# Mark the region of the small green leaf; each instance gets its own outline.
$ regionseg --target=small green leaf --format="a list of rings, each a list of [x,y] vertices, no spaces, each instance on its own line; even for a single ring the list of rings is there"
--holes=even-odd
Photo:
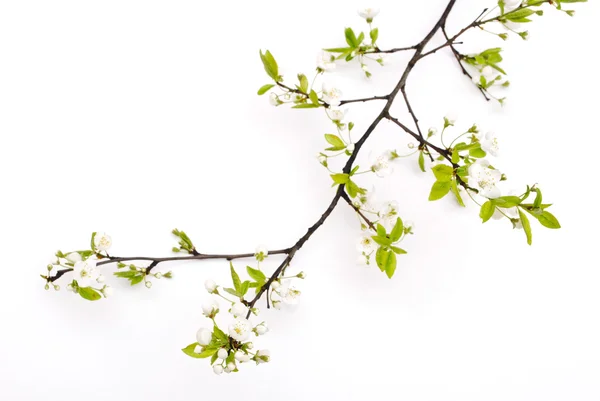
[[[249,276],[257,282],[266,281],[266,277],[264,273],[261,271],[253,268],[249,266],[247,266],[247,271]]]
[[[352,28],[346,28],[345,31],[345,35],[346,41],[351,48],[357,48],[359,45],[359,43]]]
[[[341,138],[333,134],[324,134],[325,138],[328,143],[332,145],[335,150],[341,150],[346,148],[346,146]]]
[[[274,84],[267,84],[265,85],[264,85],[260,88],[259,89],[257,93],[259,96],[264,94],[269,91],[269,90],[275,86]]]
[[[393,252],[397,254],[408,254],[406,253],[408,252],[401,248],[393,246],[390,246],[390,250],[391,248]]]
[[[461,196],[457,185],[457,181],[456,180],[452,180],[451,183],[451,190],[455,197],[459,205],[463,207],[467,207],[466,206]]]
[[[91,238],[90,246],[92,251],[96,252],[95,241],[95,237],[97,233],[98,232],[93,232]]]
[[[389,246],[392,244],[392,240],[386,237],[381,236],[377,235],[379,236],[372,236],[372,239],[378,244],[382,246]]]
[[[299,88],[301,92],[306,93],[308,92],[309,82],[307,78],[304,74],[298,74],[298,78],[299,82],[300,83]]]
[[[189,345],[182,349],[183,352],[187,355],[194,358],[200,358],[200,354],[195,353],[194,351],[196,347],[199,344],[196,342]]]
[[[235,289],[238,294],[241,294],[241,281],[238,274],[237,274],[231,261],[230,262],[230,270],[233,284]]]
[[[316,105],[312,103],[303,103],[292,106],[292,108],[297,109],[309,109],[321,107],[318,105]]]
[[[424,162],[424,154],[422,150],[419,154],[418,161],[419,168],[420,168],[422,172],[426,172]]]
[[[522,201],[520,197],[516,196],[502,196],[504,197],[495,198],[495,199],[496,206],[503,208],[511,208],[519,205]]]
[[[319,99],[317,93],[313,90],[311,90],[309,94],[309,98],[314,105],[319,106]]]
[[[245,281],[241,284],[241,288],[240,293],[242,297],[248,292],[250,282],[249,281]]]
[[[213,341],[217,343],[228,343],[229,339],[228,335],[223,332],[217,325],[214,325],[213,330],[213,335],[214,339]]]
[[[540,215],[536,215],[537,218],[540,223],[545,227],[552,229],[557,229],[561,228],[561,226],[559,222],[554,215],[547,211],[543,211]]]
[[[332,178],[335,184],[345,184],[347,183],[349,179],[349,175],[347,174],[337,173],[339,174],[331,174],[331,178]]]
[[[519,208],[519,215],[523,229],[526,235],[528,245],[532,245],[532,234],[530,222],[528,218],[524,212]]]
[[[348,194],[351,198],[355,198],[357,196],[359,189],[358,185],[351,180],[349,178],[347,182],[345,185],[346,185],[346,189]]]
[[[264,54],[260,50],[260,56],[263,63],[264,68],[267,73],[274,81],[279,82],[280,80],[278,69],[278,66],[274,58],[268,49]]]
[[[376,227],[377,235],[384,238],[388,235],[387,234],[386,230],[384,226],[378,223]]]
[[[81,297],[87,300],[94,301],[101,299],[102,297],[100,293],[91,287],[79,287],[78,292]]]
[[[377,41],[378,37],[378,28],[375,28],[370,31],[370,37],[372,41],[372,43],[375,43]]]
[[[429,197],[429,201],[435,201],[441,199],[447,195],[451,188],[451,184],[450,181],[437,181],[433,184]]]
[[[130,285],[133,286],[140,283],[143,279],[143,275],[139,275],[132,277],[130,280]]]
[[[404,228],[402,220],[400,217],[398,217],[394,226],[391,232],[390,233],[390,238],[392,242],[397,242],[400,238],[404,232]]]
[[[481,207],[479,216],[482,218],[483,222],[484,223],[488,221],[493,215],[495,211],[495,202],[492,200],[487,200]]]
[[[432,168],[432,170],[438,182],[439,181],[450,181],[452,177],[454,171],[452,167],[443,164],[439,164]]]
[[[228,288],[223,288],[223,290],[232,295],[236,297],[241,297],[241,296],[238,291],[234,290],[236,289]]]

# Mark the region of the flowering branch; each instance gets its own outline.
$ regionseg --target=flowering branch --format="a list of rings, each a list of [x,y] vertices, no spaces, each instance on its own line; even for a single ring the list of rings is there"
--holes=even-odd
[[[259,315],[258,302],[264,297],[268,308],[296,302],[301,293],[292,283],[307,276],[304,272],[291,275],[287,273],[296,254],[329,217],[341,199],[350,205],[358,217],[362,232],[358,244],[361,263],[374,264],[390,279],[395,274],[398,256],[408,253],[398,245],[414,231],[414,225],[400,217],[397,202],[391,201],[376,205],[373,192],[358,185],[365,173],[383,177],[392,172],[394,163],[417,154],[418,167],[424,172],[431,170],[435,179],[428,200],[437,201],[452,193],[458,205],[466,206],[463,198],[466,194],[479,208],[479,215],[484,223],[492,219],[508,219],[514,228],[523,229],[528,244],[532,244],[531,216],[546,228],[559,229],[561,223],[547,210],[551,205],[543,201],[542,192],[535,184],[520,192],[501,190],[501,184],[508,178],[489,163],[488,156],[496,157],[499,153],[498,139],[491,131],[483,135],[476,124],[448,139],[455,127],[455,117],[444,116],[441,134],[435,126],[424,132],[405,87],[411,72],[422,59],[448,48],[457,60],[463,73],[470,77],[487,100],[492,98],[505,102],[491,93],[494,86],[508,86],[508,81],[500,82],[506,74],[499,64],[502,60],[500,48],[491,48],[474,55],[462,55],[456,48],[458,38],[473,27],[485,30],[482,26],[497,23],[526,40],[528,32],[519,32],[514,24],[529,23],[532,15],[544,15],[538,7],[547,3],[571,16],[572,10],[562,10],[562,3],[575,3],[585,0],[499,0],[497,6],[490,10],[486,8],[475,20],[452,36],[448,34],[445,24],[457,0],[449,0],[441,16],[425,37],[414,46],[381,50],[377,44],[379,29],[371,24],[379,11],[375,9],[361,9],[358,14],[365,19],[369,27],[368,36],[346,27],[344,34],[347,46],[325,49],[319,54],[315,76],[311,84],[306,74],[297,74],[297,84],[285,83],[275,59],[269,51],[259,53],[270,82],[258,89],[258,95],[269,93],[269,101],[275,106],[288,104],[297,109],[323,109],[337,132],[323,135],[329,146],[319,153],[318,160],[328,171],[336,188],[332,199],[322,214],[291,247],[271,251],[260,245],[254,253],[228,254],[201,254],[186,233],[177,229],[172,232],[179,242],[172,250],[183,255],[167,257],[118,257],[107,254],[113,239],[104,233],[92,233],[90,249],[65,253],[58,251],[48,267],[48,274],[42,275],[46,288],[60,288],[56,282],[68,273],[74,273],[66,288],[87,300],[95,301],[112,295],[112,288],[105,283],[98,267],[116,264],[115,276],[128,280],[132,286],[142,282],[151,289],[153,279],[172,278],[172,272],[155,272],[160,264],[174,261],[220,259],[229,261],[232,286],[223,287],[208,279],[204,284],[207,292],[226,304],[234,320],[223,330],[216,321],[221,308],[217,300],[202,306],[203,314],[211,321],[212,329],[202,328],[197,332],[196,340],[181,351],[193,358],[210,358],[215,374],[238,372],[238,364],[252,360],[258,363],[268,362],[271,356],[267,350],[253,351],[254,345],[248,340],[251,334],[262,337],[269,329],[264,321],[254,325],[249,320],[252,315]],[[369,64],[373,61],[385,66],[385,55],[402,51],[414,52],[395,86],[387,95],[343,100],[341,90],[323,82],[320,90],[314,83],[334,69],[338,60],[357,61],[367,78],[372,75]],[[362,170],[354,161],[382,120],[391,121],[418,143],[408,143],[409,154],[389,149]],[[357,141],[352,140],[353,123],[348,121],[347,110],[340,106],[377,100],[385,102],[381,110]],[[391,115],[389,111],[401,93],[415,129]],[[232,261],[254,257],[256,265],[246,267],[248,279],[242,280]],[[261,269],[261,261],[276,255],[286,255],[273,272],[267,273]],[[439,31],[447,41],[427,52],[426,47]],[[507,40],[508,33],[493,34]],[[489,17],[498,8],[498,15]],[[426,157],[432,162],[426,167]],[[344,155],[347,160],[337,162]]]

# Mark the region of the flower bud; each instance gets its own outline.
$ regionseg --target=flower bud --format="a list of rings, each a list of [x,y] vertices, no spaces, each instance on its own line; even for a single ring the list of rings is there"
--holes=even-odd
[[[219,305],[216,301],[212,301],[211,303],[204,304],[202,305],[203,315],[207,317],[211,318],[215,316],[219,309]]]
[[[205,328],[201,328],[197,333],[196,337],[199,344],[205,346],[209,344],[211,342],[212,338],[212,332],[209,330]]]
[[[232,305],[230,312],[234,317],[245,317],[248,313],[248,307],[240,302],[237,302]]]
[[[149,290],[152,286],[152,283],[150,281],[146,281],[145,284],[145,285]]]
[[[104,287],[102,290],[102,292],[106,298],[107,298],[113,295],[114,293],[114,291],[112,287],[108,286],[104,286]]]
[[[237,367],[235,363],[234,362],[230,362],[227,364],[227,368],[231,371],[237,370],[236,369]]]
[[[257,351],[255,358],[258,363],[265,363],[270,361],[270,351],[268,350],[261,350]]]
[[[204,285],[207,292],[212,293],[210,294],[215,293],[215,292],[217,288],[217,284],[212,280],[209,279],[205,281]]]
[[[250,359],[249,355],[240,350],[237,350],[235,354],[235,359],[240,362],[248,362]]]
[[[228,351],[224,348],[222,348],[218,350],[217,354],[218,358],[223,359],[223,360],[227,358],[228,354]]]
[[[222,374],[224,370],[222,366],[220,365],[214,365],[213,368],[214,373],[218,375],[220,375]]]
[[[265,322],[263,322],[261,323],[255,327],[255,331],[257,335],[264,335],[268,330],[268,328]]]

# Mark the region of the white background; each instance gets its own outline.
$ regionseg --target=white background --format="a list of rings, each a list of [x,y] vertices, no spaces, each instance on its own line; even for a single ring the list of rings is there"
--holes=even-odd
[[[107,231],[114,237],[114,255],[170,255],[172,227],[186,229],[202,252],[249,252],[260,242],[275,248],[290,246],[320,216],[333,195],[328,175],[313,157],[325,145],[323,134],[332,128],[321,112],[272,108],[255,90],[268,81],[258,58],[258,48],[270,48],[290,81],[298,71],[312,74],[317,48],[343,45],[343,27],[365,28],[352,5],[345,1],[262,2],[122,1],[3,1],[0,5],[0,238],[2,274],[0,348],[0,398],[7,400],[188,400],[192,399],[463,400],[600,400],[600,272],[597,260],[597,130],[598,82],[594,59],[599,3],[581,4],[574,19],[550,10],[530,25],[530,42],[514,37],[505,44],[481,31],[464,36],[466,52],[502,45],[511,82],[506,108],[485,102],[446,50],[420,63],[409,79],[408,90],[424,127],[438,125],[449,110],[457,113],[460,130],[477,121],[483,130],[494,129],[502,139],[503,157],[493,162],[508,175],[513,187],[538,182],[564,229],[548,231],[533,221],[534,247],[527,247],[523,232],[512,230],[508,221],[481,224],[475,207],[460,210],[450,198],[432,204],[426,201],[433,176],[418,172],[414,158],[402,161],[390,179],[360,181],[367,188],[376,183],[379,199],[398,199],[403,218],[415,221],[417,234],[408,239],[394,279],[356,265],[355,241],[359,232],[353,212],[342,203],[296,257],[293,268],[308,272],[300,305],[295,310],[263,313],[273,330],[255,344],[272,352],[272,364],[244,367],[239,374],[216,377],[206,361],[189,358],[178,350],[193,341],[196,330],[208,322],[201,317],[205,278],[227,279],[226,261],[172,264],[175,280],[156,282],[151,291],[111,279],[118,292],[110,299],[90,304],[63,291],[45,292],[40,277],[54,251],[86,248],[91,231]],[[442,13],[446,0],[388,2],[377,19],[382,47],[410,46],[422,38]],[[338,81],[347,98],[387,93],[397,80],[409,55],[397,55],[385,70],[373,65],[374,78],[365,81],[356,65],[337,69]],[[382,123],[358,159],[364,165],[367,154],[395,147],[404,151],[408,138],[391,124]],[[453,32],[470,22],[488,2],[460,0],[449,20]],[[349,113],[361,133],[383,104],[354,104]],[[392,112],[406,121],[405,106],[398,100]]]

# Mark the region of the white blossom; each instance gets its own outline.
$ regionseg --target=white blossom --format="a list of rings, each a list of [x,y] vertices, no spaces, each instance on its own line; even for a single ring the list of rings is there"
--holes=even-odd
[[[404,229],[406,233],[414,233],[414,229],[415,225],[414,222],[410,221],[404,221]]]
[[[388,228],[392,228],[395,224],[397,219],[399,216],[398,209],[398,205],[396,201],[392,201],[386,203],[383,209],[380,213],[381,224]]]
[[[247,306],[241,303],[242,302],[237,302],[232,305],[230,312],[234,317],[242,317],[247,315],[249,311]]]
[[[359,239],[357,244],[357,248],[360,253],[368,255],[375,251],[377,249],[377,245],[370,235],[366,234],[363,234]]]
[[[74,263],[81,261],[82,261],[82,258],[80,254],[76,252],[73,252],[66,255],[66,259],[71,262]]]
[[[99,232],[95,234],[94,239],[94,247],[99,251],[108,251],[110,248],[112,244],[112,240],[110,236],[103,232]]]
[[[447,122],[451,125],[454,125],[457,119],[457,118],[456,114],[452,113],[449,113],[444,117]]]
[[[343,109],[339,107],[329,107],[326,111],[328,115],[331,120],[340,122],[343,121],[348,110],[349,109]]]
[[[338,88],[333,87],[326,83],[323,83],[322,88],[322,94],[323,100],[331,106],[339,106],[341,101],[342,93]]]
[[[335,56],[332,54],[324,50],[322,50],[322,51],[318,53],[317,60],[317,68],[323,71],[330,71],[336,68],[335,60]]]
[[[327,161],[327,157],[324,155],[319,153],[317,156],[317,160],[318,160],[320,164],[325,165],[325,164]]]
[[[77,282],[79,287],[87,287],[91,285],[96,279],[98,275],[96,268],[96,261],[91,259],[83,261],[79,261],[75,263],[73,268],[74,278]]]
[[[298,303],[298,299],[301,294],[301,292],[294,286],[287,283],[283,285],[278,293],[281,297],[283,302],[289,305],[294,305]]]
[[[202,346],[198,345],[197,344],[194,348],[194,353],[198,354],[202,352],[203,350]]]
[[[212,332],[208,329],[204,328],[200,328],[202,329],[199,329],[196,335],[197,341],[199,345],[205,346],[209,344],[211,342],[212,338]]]
[[[237,350],[239,351],[236,351],[234,356],[236,360],[242,363],[244,362],[248,362],[250,360],[250,356],[242,351],[241,350]]]
[[[279,281],[273,281],[271,284],[271,288],[276,291],[281,287],[281,285]]]
[[[279,310],[281,310],[282,306],[281,305],[281,301],[275,300],[273,300],[272,303],[273,308]]]
[[[102,290],[102,292],[106,298],[107,298],[113,295],[114,293],[114,289],[111,287],[106,285]]]
[[[385,153],[375,159],[375,160],[371,166],[371,169],[378,177],[382,178],[387,176],[393,173],[393,167],[390,161],[390,157]]]
[[[256,326],[254,330],[257,335],[263,335],[268,332],[268,328],[265,322],[263,322]]]
[[[501,191],[496,185],[501,179],[502,175],[500,171],[489,167],[489,162],[482,160],[478,160],[477,162],[470,165],[468,169],[469,180],[469,185],[479,190],[479,194],[487,198],[491,198],[492,199],[501,196]]]
[[[484,77],[488,78],[492,78],[495,74],[495,70],[490,66],[486,66],[481,69],[481,73]]]
[[[259,363],[265,363],[270,361],[270,351],[268,350],[258,350],[256,354],[256,361]]]
[[[268,250],[266,246],[264,245],[260,245],[256,247],[255,252],[255,258],[259,261],[264,261],[264,259],[268,257]]]
[[[272,92],[271,92],[269,96],[269,100],[270,104],[274,106],[278,106],[281,102],[278,97],[278,95]]]
[[[207,279],[204,284],[206,290],[210,293],[215,293],[217,286],[217,285],[213,280],[209,279]]]
[[[212,302],[208,303],[206,303],[202,305],[203,315],[207,317],[210,317],[215,315],[219,309],[219,305],[217,301],[213,300]]]
[[[504,4],[505,4],[504,8],[505,14],[516,9],[520,7],[523,2],[523,0],[504,0]]]
[[[482,150],[494,156],[499,156],[499,144],[497,136],[492,132],[487,132],[484,137],[480,138],[480,142]]]
[[[225,367],[224,370],[225,373],[229,373],[232,371],[227,367]]]
[[[250,323],[247,319],[243,318],[237,318],[230,324],[228,328],[229,334],[234,340],[242,342],[248,338],[252,328]]]
[[[218,375],[220,375],[222,374],[224,370],[222,366],[220,365],[214,365],[213,368],[214,373]]]
[[[228,354],[228,351],[224,348],[222,348],[218,350],[217,354],[218,358],[223,359],[223,360],[227,358]]]
[[[229,371],[233,371],[237,369],[237,367],[235,363],[233,362],[229,362],[227,365],[227,369],[229,369]]]
[[[380,12],[379,8],[362,8],[357,10],[359,16],[367,20],[367,22],[371,22],[379,13]]]

